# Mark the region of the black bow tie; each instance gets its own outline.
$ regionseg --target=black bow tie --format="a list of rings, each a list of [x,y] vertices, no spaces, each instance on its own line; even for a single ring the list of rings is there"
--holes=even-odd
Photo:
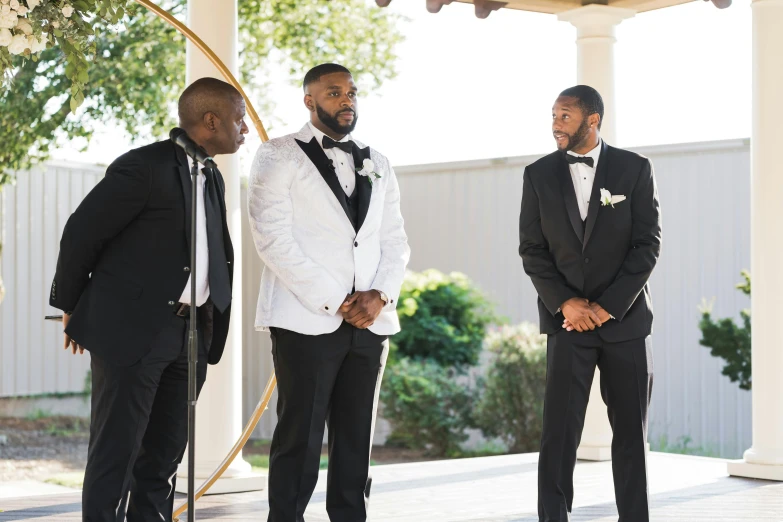
[[[353,141],[342,142],[338,142],[325,135],[322,141],[322,145],[324,149],[337,148],[342,150],[348,154],[352,154],[352,151],[355,145]]]
[[[592,168],[594,167],[594,161],[592,157],[582,156],[575,156],[571,154],[565,154],[566,160],[569,164],[583,163],[587,165]]]

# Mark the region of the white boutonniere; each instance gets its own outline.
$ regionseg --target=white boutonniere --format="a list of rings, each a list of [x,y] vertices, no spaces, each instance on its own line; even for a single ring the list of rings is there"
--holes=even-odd
[[[610,206],[614,207],[614,205],[623,201],[627,198],[623,195],[613,195],[606,189],[602,188],[600,191],[600,197],[602,206]]]
[[[374,162],[368,158],[363,160],[362,169],[357,169],[358,174],[367,178],[372,186],[373,178],[379,179],[382,177],[374,171],[375,167]]]

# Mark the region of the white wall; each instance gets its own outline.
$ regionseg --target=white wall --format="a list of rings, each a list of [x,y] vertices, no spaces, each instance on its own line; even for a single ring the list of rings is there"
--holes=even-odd
[[[750,396],[719,373],[723,363],[699,345],[698,306],[702,298],[716,298],[715,313],[717,317],[738,317],[739,310],[749,306],[749,300],[734,289],[741,269],[749,267],[749,148],[747,140],[729,141],[635,149],[654,160],[662,206],[664,238],[662,256],[651,281],[655,312],[654,355],[655,368],[650,433],[653,442],[666,435],[671,443],[684,436],[692,437],[694,446],[704,446],[725,456],[738,456],[750,443]],[[518,216],[524,166],[538,157],[524,157],[397,168],[402,194],[402,209],[412,249],[411,268],[464,271],[483,289],[511,321],[536,321],[535,293],[518,256]],[[102,175],[103,169],[52,164],[28,174],[21,173],[16,187],[6,187],[0,194],[0,230],[4,230],[4,249],[0,266],[7,291],[6,300],[0,307],[0,396],[81,391],[89,355],[75,356],[62,350],[60,328],[42,317],[55,311],[46,305],[61,231],[70,212]],[[261,265],[246,226],[243,226],[244,351],[243,362],[244,419],[249,418],[272,371],[269,336],[252,329]],[[254,436],[270,438],[275,424],[275,396],[267,412]]]

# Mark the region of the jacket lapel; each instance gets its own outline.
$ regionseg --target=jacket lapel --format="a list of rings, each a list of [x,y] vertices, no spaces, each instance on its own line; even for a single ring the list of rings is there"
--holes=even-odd
[[[349,220],[356,229],[356,225],[352,220],[345,193],[340,184],[332,161],[328,158],[314,136],[308,143],[297,139],[295,141],[316,167],[340,204]]]
[[[598,214],[600,210],[600,189],[606,187],[606,181],[608,170],[608,147],[602,139],[601,152],[599,156],[595,177],[591,193],[587,219],[586,222],[585,235],[583,243],[583,252],[590,238],[597,219]]]
[[[179,147],[172,143],[176,150],[176,157],[179,165],[178,170],[184,198],[185,216],[185,234],[189,252],[191,248],[191,233],[192,195],[191,191],[192,187],[192,183],[188,158],[184,151]]]
[[[557,169],[557,176],[563,195],[569,219],[574,231],[581,242],[584,243],[584,230],[575,192],[573,181],[571,177],[569,166],[564,157],[561,156]]]
[[[372,185],[368,179],[363,179],[364,177],[356,173],[356,186],[358,202],[358,218],[357,231],[361,228],[367,215],[371,200],[372,192]],[[356,145],[352,152],[356,172],[361,169],[365,159],[370,159],[370,147],[366,147],[360,150]]]

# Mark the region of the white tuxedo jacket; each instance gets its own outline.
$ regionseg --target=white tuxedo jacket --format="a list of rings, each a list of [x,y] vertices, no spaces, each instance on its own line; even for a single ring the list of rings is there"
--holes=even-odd
[[[255,324],[257,331],[277,327],[309,335],[319,335],[335,331],[343,321],[339,308],[353,288],[357,291],[376,289],[386,293],[390,301],[369,330],[379,335],[393,335],[400,330],[396,307],[410,253],[400,209],[399,184],[386,157],[354,140],[360,150],[355,162],[359,168],[363,157],[371,158],[380,177],[371,183],[364,176],[357,180],[359,203],[359,228],[357,233],[346,209],[346,199],[334,169],[309,126],[305,126],[300,132],[271,140],[259,147],[252,166],[248,189],[249,222],[257,251],[265,266],[261,280]]]

